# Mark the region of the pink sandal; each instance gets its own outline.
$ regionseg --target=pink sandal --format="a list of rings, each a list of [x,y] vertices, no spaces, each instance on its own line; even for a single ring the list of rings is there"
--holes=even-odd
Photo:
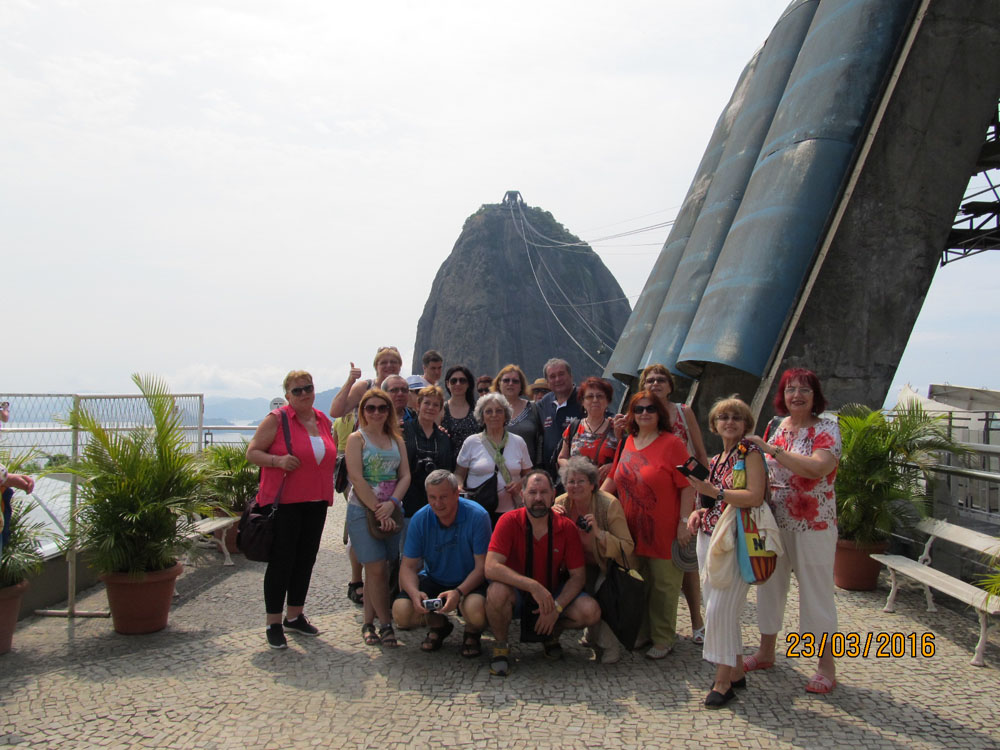
[[[833,691],[837,684],[835,679],[832,680],[822,674],[817,672],[810,679],[805,688],[806,692],[817,694],[828,694]]]
[[[757,659],[755,655],[743,657],[743,663],[744,673],[746,673],[758,670],[765,670],[774,667],[774,662],[762,662]]]

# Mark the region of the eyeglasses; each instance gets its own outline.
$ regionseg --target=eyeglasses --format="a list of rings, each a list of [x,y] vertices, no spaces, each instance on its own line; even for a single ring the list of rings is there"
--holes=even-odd
[[[513,384],[520,385],[521,383],[520,378],[514,377],[503,377],[500,382],[504,384]]]
[[[565,481],[565,486],[569,487],[570,486],[586,485],[591,484],[590,480],[585,477],[573,477],[575,478],[570,478]]]
[[[310,394],[314,392],[314,384],[310,384],[304,386],[294,387],[289,390],[295,396],[300,396],[304,394]]]
[[[813,389],[809,387],[802,387],[788,386],[783,390],[787,394],[795,394],[808,395],[813,393]]]
[[[583,400],[607,400],[607,397],[602,393],[590,392],[583,396]]]
[[[652,404],[648,405],[636,405],[634,408],[634,413],[637,415],[645,413],[655,414],[657,411],[656,406]]]
[[[449,379],[448,383],[451,385],[468,383],[467,378],[463,377],[453,377]]]
[[[482,413],[484,417],[497,416],[504,415],[504,409],[500,408],[487,408],[489,409],[484,409]]]
[[[658,384],[667,383],[668,379],[662,376],[650,376],[645,379],[645,384]]]
[[[366,414],[383,413],[388,413],[390,407],[386,404],[373,404],[369,403],[364,406],[364,411]]]
[[[409,393],[409,389],[405,387],[398,387],[387,389],[387,392],[391,394]]]
[[[743,421],[743,417],[739,415],[731,414],[721,414],[716,417],[716,421],[720,422],[727,421],[736,421],[738,422]]]

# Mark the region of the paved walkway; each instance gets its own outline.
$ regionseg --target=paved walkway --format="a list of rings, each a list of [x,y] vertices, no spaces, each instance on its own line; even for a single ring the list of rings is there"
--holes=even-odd
[[[925,613],[918,591],[903,592],[896,615],[882,613],[886,586],[871,594],[836,592],[842,632],[918,634],[933,633],[934,656],[875,658],[843,658],[839,663],[839,686],[831,696],[808,696],[803,690],[814,662],[780,656],[774,669],[749,675],[750,687],[731,705],[713,712],[700,706],[714,672],[687,638],[661,663],[630,655],[617,665],[601,667],[567,633],[565,662],[547,663],[536,645],[514,646],[520,659],[508,679],[490,677],[486,659],[469,662],[459,657],[460,629],[456,629],[441,652],[428,656],[417,649],[424,632],[402,633],[403,648],[383,652],[361,644],[360,611],[346,599],[347,559],[340,543],[344,506],[339,500],[330,515],[308,604],[309,617],[324,631],[317,639],[290,638],[288,651],[267,650],[263,637],[262,566],[237,556],[235,568],[223,568],[218,553],[209,553],[178,582],[179,594],[167,630],[148,636],[119,636],[105,619],[28,618],[19,625],[12,652],[0,658],[0,744],[33,748],[192,748],[245,750],[314,747],[429,748],[644,748],[710,747],[779,748],[1000,748],[1000,639],[994,630],[983,669],[968,665],[979,633],[975,614],[959,609]],[[81,610],[105,607],[104,590],[99,586],[82,597]],[[756,637],[752,599],[744,618],[744,637],[749,644]],[[794,629],[797,603],[793,586],[785,628]],[[679,631],[691,635],[685,605],[681,605]]]

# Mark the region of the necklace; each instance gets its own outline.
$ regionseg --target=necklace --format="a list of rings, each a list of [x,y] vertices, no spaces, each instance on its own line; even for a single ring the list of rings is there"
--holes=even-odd
[[[596,428],[592,426],[589,416],[585,420],[587,428],[592,434],[596,434],[604,425],[607,420],[603,415],[601,421]]]

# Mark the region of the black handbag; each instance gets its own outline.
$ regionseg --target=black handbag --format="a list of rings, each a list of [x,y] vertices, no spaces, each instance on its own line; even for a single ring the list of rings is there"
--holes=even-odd
[[[539,614],[534,610],[538,609],[538,604],[530,593],[522,591],[521,629],[520,638],[522,643],[546,642],[552,639],[552,634],[538,634],[535,629]],[[529,578],[533,578],[534,572],[534,564],[533,557],[534,541],[530,519],[525,515],[525,575]],[[551,593],[552,589],[553,537],[553,517],[551,509],[548,518],[546,587]]]
[[[495,513],[498,507],[499,500],[498,495],[498,470],[496,466],[492,476],[480,485],[473,489],[466,488],[465,493],[468,498],[478,503],[490,513]]]
[[[633,650],[640,630],[643,615],[647,610],[645,599],[645,584],[643,578],[634,570],[629,567],[622,547],[621,549],[622,566],[613,560],[608,560],[605,580],[597,591],[595,597],[601,608],[602,618],[620,642],[629,650]]]
[[[283,477],[277,493],[269,508],[260,507],[256,497],[248,503],[239,521],[236,541],[237,547],[249,561],[269,562],[277,525],[277,514],[286,474]],[[289,455],[293,455],[289,433],[289,421],[286,413],[282,410],[281,415],[286,448]]]
[[[334,488],[336,493],[344,493],[349,486],[349,482],[346,461],[346,456],[342,454],[338,454],[336,461],[334,475]]]

